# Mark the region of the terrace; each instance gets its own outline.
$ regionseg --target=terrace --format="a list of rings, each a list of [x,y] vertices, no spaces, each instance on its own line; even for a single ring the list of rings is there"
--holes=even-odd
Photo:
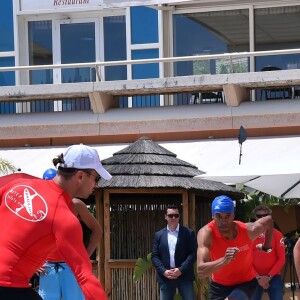
[[[67,139],[76,137],[83,141],[89,138],[88,142],[110,142],[112,138],[118,142],[122,142],[137,138],[141,134],[147,135],[151,138],[159,140],[176,138],[189,139],[216,137],[233,137],[241,125],[247,127],[249,134],[255,136],[289,134],[299,133],[300,103],[297,99],[297,86],[300,86],[300,69],[253,72],[243,73],[211,74],[133,80],[111,81],[101,81],[103,69],[107,66],[124,64],[128,65],[135,64],[157,63],[166,65],[176,61],[225,59],[233,62],[235,58],[298,53],[300,49],[237,53],[142,60],[43,66],[25,66],[0,68],[2,72],[16,71],[16,73],[39,69],[53,69],[89,67],[96,70],[96,81],[75,83],[5,86],[0,88],[0,106],[2,116],[0,122],[2,129],[2,146],[21,145],[23,139],[30,139],[30,144],[34,144],[33,139],[44,139],[43,145],[58,144]],[[275,96],[276,101],[265,101],[264,92],[279,91],[283,92],[281,97]],[[11,113],[19,115],[11,119]],[[7,103],[12,110],[7,112]],[[283,93],[287,90],[290,91],[287,96]]]

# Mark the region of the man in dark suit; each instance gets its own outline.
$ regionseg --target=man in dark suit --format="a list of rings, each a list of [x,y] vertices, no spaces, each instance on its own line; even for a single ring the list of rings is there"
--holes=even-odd
[[[185,226],[179,225],[179,209],[175,206],[169,206],[166,210],[165,218],[168,226],[155,233],[152,249],[152,260],[153,264],[157,270],[157,280],[160,286],[160,300],[173,300],[177,287],[183,300],[194,300],[194,293],[193,282],[195,278],[194,273],[194,264],[196,260],[197,243],[195,234],[193,230]]]

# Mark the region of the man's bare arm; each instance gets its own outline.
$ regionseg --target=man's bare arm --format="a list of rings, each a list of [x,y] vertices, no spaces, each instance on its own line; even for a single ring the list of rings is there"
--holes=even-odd
[[[212,234],[210,229],[206,226],[199,230],[197,237],[198,246],[197,255],[197,271],[199,278],[203,278],[208,277],[213,273],[231,262],[231,260],[235,257],[237,252],[238,252],[238,248],[234,247],[228,248],[227,249],[223,257],[214,261],[210,261],[210,250],[212,243]]]
[[[294,247],[293,253],[294,255],[294,261],[296,272],[298,277],[298,281],[300,284],[300,238],[299,238]]]
[[[262,246],[266,248],[270,248],[272,247],[273,227],[273,220],[271,216],[266,216],[252,223],[247,223],[247,227],[249,236],[251,240],[254,240],[264,233],[265,235],[265,240],[263,245]]]
[[[100,225],[88,209],[85,203],[79,199],[75,198],[72,199],[73,204],[73,208],[75,213],[81,220],[91,231],[90,239],[86,249],[88,253],[89,256],[91,256],[96,248],[100,239],[102,235],[102,229]]]

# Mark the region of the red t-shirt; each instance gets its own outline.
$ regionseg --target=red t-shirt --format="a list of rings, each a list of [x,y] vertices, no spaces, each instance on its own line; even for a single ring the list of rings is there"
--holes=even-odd
[[[252,245],[253,243],[250,238],[247,231],[246,224],[238,221],[234,221],[237,225],[237,234],[236,238],[232,240],[228,240],[223,237],[220,233],[214,221],[211,221],[208,225],[212,232],[212,246],[210,250],[211,262],[225,256],[226,248],[231,247],[237,247],[240,251],[236,254],[236,258],[232,259],[230,263],[212,274],[212,280],[218,283],[223,285],[228,286],[239,284],[244,282],[251,281],[255,276],[255,272],[252,265],[253,257]]]
[[[64,261],[64,259],[62,255],[61,255],[59,251],[55,250],[57,251],[52,252],[47,258],[47,262],[63,261]]]
[[[18,179],[8,184],[0,189],[0,251],[1,255],[0,264],[0,286],[11,287],[29,287],[29,280],[38,268],[43,265],[50,253],[57,249],[62,256],[63,260],[70,266],[82,290],[86,300],[102,300],[107,299],[100,283],[93,274],[91,263],[82,241],[82,230],[79,221],[72,211],[72,199],[52,180],[29,179],[31,180]]]
[[[253,264],[254,268],[258,275],[268,275],[273,276],[281,273],[281,271],[285,263],[285,247],[282,233],[274,228],[273,232],[272,245],[272,252],[268,253],[262,251],[258,251],[256,247],[257,244],[263,244],[265,238],[264,234],[262,235],[254,241],[253,248],[254,253],[253,256]]]

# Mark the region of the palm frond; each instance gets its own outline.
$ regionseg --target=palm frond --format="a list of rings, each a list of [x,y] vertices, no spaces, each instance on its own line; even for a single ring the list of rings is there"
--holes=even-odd
[[[5,159],[1,158],[0,159],[0,176],[2,175],[6,175],[11,173],[15,173],[17,170],[17,169],[12,163]]]

